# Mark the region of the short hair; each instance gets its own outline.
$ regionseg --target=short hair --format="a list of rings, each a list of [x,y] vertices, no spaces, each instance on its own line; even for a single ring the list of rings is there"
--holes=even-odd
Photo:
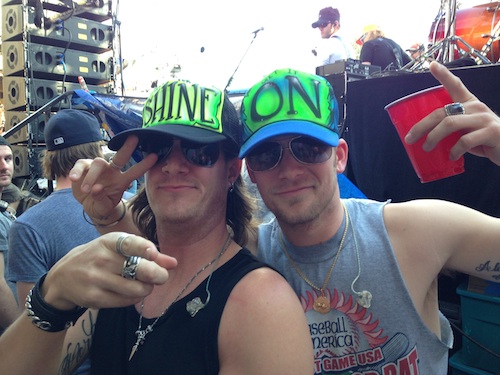
[[[103,157],[102,147],[105,145],[105,141],[97,141],[95,142],[85,143],[61,149],[49,151],[50,150],[43,150],[41,154],[43,175],[46,179],[53,180],[59,177],[67,177],[76,162],[80,159],[94,159],[97,157]]]
[[[231,229],[233,233],[233,240],[241,246],[245,246],[248,242],[251,235],[255,236],[257,231],[258,221],[252,216],[256,209],[255,199],[251,197],[246,187],[240,174],[234,183],[232,190],[227,192],[226,223]],[[158,243],[155,217],[150,207],[146,192],[144,185],[131,200],[131,204],[134,222],[145,237],[156,244]],[[224,151],[226,160],[237,158],[237,153]]]

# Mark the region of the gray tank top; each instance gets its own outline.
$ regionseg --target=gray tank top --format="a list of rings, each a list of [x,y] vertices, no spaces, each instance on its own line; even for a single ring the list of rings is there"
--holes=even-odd
[[[344,199],[350,218],[350,224],[342,249],[325,293],[330,302],[331,310],[325,314],[314,311],[313,304],[320,293],[301,278],[285,254],[280,239],[280,230],[276,219],[259,227],[259,257],[278,269],[288,280],[300,298],[308,320],[315,353],[315,374],[342,374],[347,373],[369,375],[385,374],[446,375],[448,366],[448,352],[453,342],[452,330],[446,319],[440,312],[441,340],[426,326],[416,311],[399,269],[383,220],[383,208],[386,203],[355,199]],[[300,270],[315,286],[322,287],[332,264],[345,228],[345,221],[332,239],[317,246],[297,248],[283,239],[288,253]],[[352,228],[359,252],[360,276],[353,286],[356,292],[367,290],[373,295],[370,308],[364,308],[357,303],[357,295],[350,289],[358,273],[358,262]]]

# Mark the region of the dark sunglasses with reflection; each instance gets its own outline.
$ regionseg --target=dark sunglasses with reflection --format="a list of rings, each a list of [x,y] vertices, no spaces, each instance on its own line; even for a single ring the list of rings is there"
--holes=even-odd
[[[182,153],[188,162],[199,167],[212,167],[217,161],[220,155],[221,147],[220,142],[206,144],[180,139],[180,145]],[[151,138],[143,140],[139,146],[139,150],[142,152],[143,156],[153,153],[158,155],[158,163],[163,161],[170,155],[173,148],[175,139],[170,137],[159,137],[157,138]]]
[[[288,141],[288,147],[284,146],[278,142],[272,141],[265,142],[255,147],[245,158],[248,168],[255,172],[261,172],[271,170],[279,164],[282,158],[285,149],[289,149],[292,155],[299,163],[306,164],[318,164],[329,160],[332,154],[332,146],[326,144],[315,139],[305,136],[299,136],[293,138]]]

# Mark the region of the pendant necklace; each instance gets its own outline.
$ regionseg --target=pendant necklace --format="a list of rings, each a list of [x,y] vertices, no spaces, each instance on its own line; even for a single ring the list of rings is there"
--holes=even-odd
[[[299,268],[292,259],[289,254],[286,248],[285,244],[283,240],[282,232],[280,230],[280,241],[283,249],[289,261],[300,277],[310,286],[321,293],[316,298],[313,305],[314,310],[322,314],[328,313],[331,309],[330,302],[329,298],[325,294],[325,289],[327,288],[328,282],[332,274],[334,268],[336,264],[344,242],[348,230],[349,224],[349,217],[348,212],[344,204],[343,206],[346,219],[343,235],[341,240],[336,254],[322,287],[317,286],[309,280],[306,276]]]
[[[192,300],[188,302],[186,308],[192,318],[196,315],[198,311],[205,307],[208,303],[210,299],[210,293],[208,289],[211,278],[218,261],[228,248],[231,242],[231,236],[229,232],[228,235],[217,256],[204,266],[197,272],[194,275],[165,310],[153,322],[142,329],[143,312],[145,299],[142,300],[141,307],[139,313],[140,314],[138,328],[135,333],[137,337],[136,341],[131,350],[129,357],[129,362],[140,347],[145,341],[147,335],[152,332],[154,327],[161,317],[164,316],[171,306],[178,301],[181,296],[197,277],[206,269],[213,264],[212,270],[208,278],[206,286],[207,298],[204,304],[200,298],[196,297]]]

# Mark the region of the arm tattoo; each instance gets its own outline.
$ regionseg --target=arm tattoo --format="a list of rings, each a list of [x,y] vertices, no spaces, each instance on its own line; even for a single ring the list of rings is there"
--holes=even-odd
[[[63,356],[58,373],[60,375],[72,374],[77,367],[83,363],[90,353],[91,344],[95,326],[95,320],[92,311],[89,309],[88,319],[84,318],[79,321],[83,334],[80,341],[67,343],[66,352]]]
[[[483,273],[488,273],[491,278],[497,281],[500,281],[500,262],[493,263],[489,260],[484,263],[481,264],[474,269],[477,271]]]

